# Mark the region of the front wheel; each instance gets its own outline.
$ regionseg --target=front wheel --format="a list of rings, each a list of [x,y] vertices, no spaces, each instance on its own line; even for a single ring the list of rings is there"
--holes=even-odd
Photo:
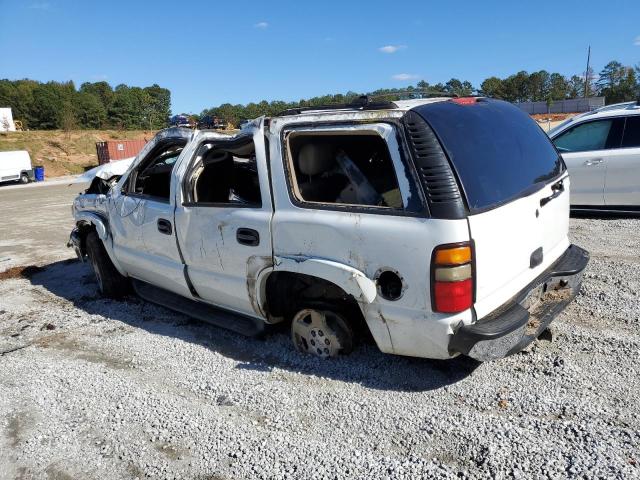
[[[26,173],[22,173],[20,177],[20,183],[25,184],[29,183],[30,181],[29,177]]]
[[[296,313],[292,321],[291,327],[292,341],[298,351],[324,358],[335,357],[341,354],[349,354],[353,348],[354,335],[346,320],[339,313],[329,310],[321,310],[313,308],[304,308]]]
[[[126,295],[129,290],[129,280],[119,273],[111,261],[102,242],[95,231],[88,232],[86,240],[86,248],[89,259],[93,267],[100,292],[103,296],[111,298],[120,298]]]

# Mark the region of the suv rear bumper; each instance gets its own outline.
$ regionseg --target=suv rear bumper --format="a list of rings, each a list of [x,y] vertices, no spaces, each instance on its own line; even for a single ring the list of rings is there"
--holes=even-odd
[[[510,301],[491,314],[476,323],[460,327],[451,338],[449,348],[451,352],[464,354],[481,361],[497,359],[519,352],[540,335],[557,315],[570,303],[577,294],[581,285],[583,272],[589,260],[589,252],[572,244],[557,261]]]

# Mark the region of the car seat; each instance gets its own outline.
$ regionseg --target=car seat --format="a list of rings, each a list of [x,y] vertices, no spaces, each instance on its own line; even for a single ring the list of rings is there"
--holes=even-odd
[[[307,143],[299,149],[297,165],[302,178],[298,183],[299,190],[302,197],[305,201],[334,203],[342,190],[348,182],[348,179],[342,174],[335,172],[336,163],[335,154],[331,145],[320,143]]]

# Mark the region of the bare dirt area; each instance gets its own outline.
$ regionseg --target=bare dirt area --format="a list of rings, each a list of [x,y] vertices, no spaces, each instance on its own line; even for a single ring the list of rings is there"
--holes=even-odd
[[[0,132],[0,151],[27,150],[32,160],[33,165],[41,165],[45,167],[45,173],[47,177],[57,177],[82,173],[88,169],[98,165],[95,143],[99,141],[114,140],[149,140],[155,135],[155,131],[96,130],[76,130],[70,131],[51,130],[45,131]]]
[[[0,256],[16,260],[0,264],[0,271],[12,269],[0,282],[0,479],[33,479],[174,478],[189,479],[324,478],[640,478],[640,294],[640,219],[574,218],[571,222],[571,239],[593,254],[580,295],[552,324],[553,341],[538,341],[527,351],[499,361],[481,364],[462,358],[444,362],[383,355],[372,345],[360,345],[351,356],[328,362],[295,354],[286,331],[253,340],[203,324],[132,297],[120,302],[99,298],[89,265],[78,262],[63,245],[72,223],[68,204],[73,196],[64,186],[46,186],[33,200],[29,189],[0,190]],[[20,205],[28,205],[27,227],[13,219]]]

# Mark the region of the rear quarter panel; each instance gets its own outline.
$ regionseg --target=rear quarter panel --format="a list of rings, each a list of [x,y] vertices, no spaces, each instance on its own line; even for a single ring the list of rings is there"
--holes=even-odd
[[[381,214],[296,207],[290,198],[284,170],[279,135],[274,135],[270,141],[271,169],[275,210],[272,226],[274,257],[320,258],[333,261],[356,269],[373,281],[381,270],[394,270],[403,279],[403,292],[401,298],[394,301],[385,299],[378,293],[372,303],[360,301],[360,307],[377,344],[382,351],[404,355],[437,358],[449,358],[448,343],[453,326],[461,322],[470,323],[472,319],[470,310],[457,315],[435,314],[431,311],[430,284],[430,265],[433,248],[439,244],[467,241],[469,236],[467,220],[438,220],[393,214]]]

